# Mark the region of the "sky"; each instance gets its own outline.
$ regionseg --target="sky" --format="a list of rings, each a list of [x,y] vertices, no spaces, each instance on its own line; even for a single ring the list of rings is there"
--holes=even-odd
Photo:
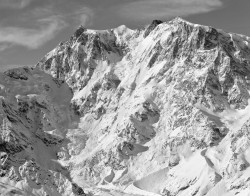
[[[117,27],[123,24],[133,29],[142,27],[150,23],[155,19],[167,21],[177,16],[179,16],[191,22],[211,26],[222,29],[228,32],[233,32],[243,34],[250,36],[250,1],[248,0],[0,0],[0,70],[25,65],[35,65],[43,56],[54,48],[62,41],[66,41],[73,34],[77,27],[81,25],[91,29],[108,29]]]

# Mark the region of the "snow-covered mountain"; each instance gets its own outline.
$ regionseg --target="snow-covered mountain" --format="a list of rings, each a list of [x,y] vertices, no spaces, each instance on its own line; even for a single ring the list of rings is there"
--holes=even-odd
[[[13,69],[0,74],[0,93],[1,97],[0,112],[1,135],[0,140],[1,165],[0,192],[4,195],[67,196],[80,195],[94,195],[107,196],[111,195],[194,196],[234,196],[250,196],[250,142],[249,138],[250,112],[250,38],[205,26],[190,23],[180,18],[176,18],[168,22],[156,21],[142,29],[132,30],[124,26],[109,30],[89,30],[80,26],[69,41],[61,43],[44,57],[35,67]]]

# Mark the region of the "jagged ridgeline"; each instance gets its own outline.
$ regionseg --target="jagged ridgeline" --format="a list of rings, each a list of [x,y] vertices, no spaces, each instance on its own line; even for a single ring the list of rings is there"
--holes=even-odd
[[[0,193],[4,195],[61,196],[90,195],[105,195],[127,196],[131,195],[174,196],[230,196],[234,195],[245,196],[250,195],[250,143],[249,139],[250,113],[249,99],[250,81],[250,38],[210,27],[189,23],[179,17],[167,22],[155,20],[149,25],[141,29],[132,30],[124,26],[109,30],[90,30],[80,26],[68,42],[62,42],[32,68],[19,68],[10,70],[0,74],[0,146],[1,164]]]

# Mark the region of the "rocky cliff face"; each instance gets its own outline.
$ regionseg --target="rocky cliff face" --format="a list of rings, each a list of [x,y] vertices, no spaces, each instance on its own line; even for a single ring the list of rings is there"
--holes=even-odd
[[[90,30],[80,27],[68,42],[62,43],[49,53],[33,69],[23,68],[10,70],[0,75],[1,93],[1,136],[0,140],[1,162],[1,181],[0,191],[10,194],[37,195],[143,195],[188,196],[214,195],[223,196],[236,195],[246,196],[250,194],[250,143],[249,139],[250,99],[250,38],[205,26],[190,23],[180,18],[168,22],[156,21],[142,29],[132,30],[124,26],[109,30],[100,31]]]

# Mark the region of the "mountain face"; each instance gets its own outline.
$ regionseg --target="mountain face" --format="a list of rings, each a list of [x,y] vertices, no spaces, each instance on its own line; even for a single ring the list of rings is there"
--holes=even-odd
[[[176,18],[169,22],[154,21],[143,29],[132,30],[124,26],[109,30],[97,31],[79,27],[69,41],[60,44],[50,52],[33,68],[19,68],[10,70],[0,74],[0,164],[0,192],[4,195],[60,196],[93,195],[107,196],[111,195],[184,196],[250,196],[250,190],[250,100],[250,38],[205,26],[190,23],[180,18]]]

